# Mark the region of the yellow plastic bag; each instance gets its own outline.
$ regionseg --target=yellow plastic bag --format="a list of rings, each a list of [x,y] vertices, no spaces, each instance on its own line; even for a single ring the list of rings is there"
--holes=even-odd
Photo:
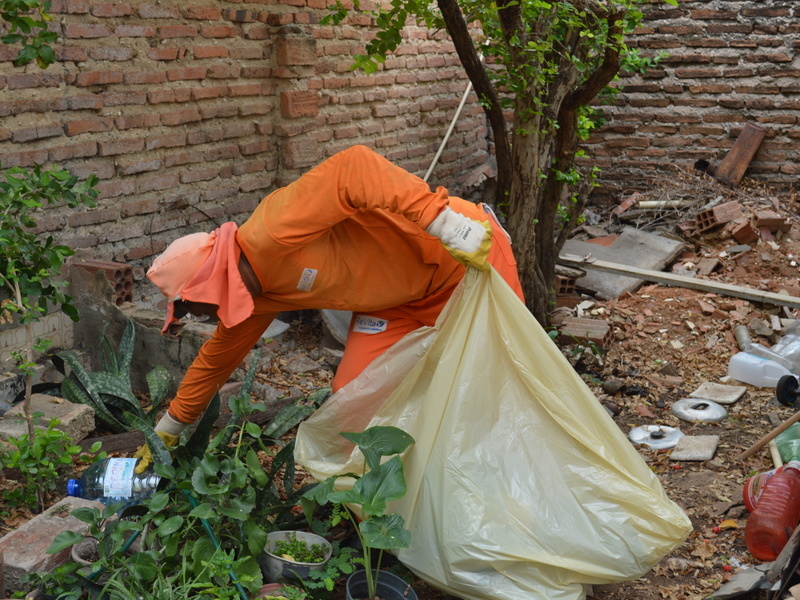
[[[400,551],[397,557],[422,579],[464,600],[584,599],[585,586],[638,578],[683,541],[691,530],[690,521],[679,507],[666,497],[660,482],[534,318],[497,273],[470,270],[434,327],[420,329],[402,339],[299,427],[295,457],[316,478],[362,470],[362,457],[338,432],[361,431],[372,425],[394,425],[408,432],[416,441],[403,457],[409,492],[388,509],[402,514],[411,532],[411,547]]]

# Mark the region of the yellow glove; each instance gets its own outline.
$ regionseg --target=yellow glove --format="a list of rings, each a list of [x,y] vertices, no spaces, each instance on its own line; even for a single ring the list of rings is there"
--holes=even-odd
[[[174,449],[178,444],[182,431],[189,425],[178,421],[170,416],[168,411],[164,415],[154,429],[155,433],[160,437],[168,449]],[[141,474],[154,462],[149,447],[145,442],[132,457],[140,459],[135,468],[135,473]]]
[[[428,227],[426,232],[439,238],[447,251],[461,264],[485,271],[490,269],[488,258],[491,249],[492,239],[492,228],[488,221],[476,221],[454,211],[450,207],[446,207]]]

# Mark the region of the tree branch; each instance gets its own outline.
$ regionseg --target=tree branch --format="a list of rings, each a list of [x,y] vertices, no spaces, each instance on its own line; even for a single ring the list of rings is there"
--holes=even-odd
[[[448,32],[454,43],[457,54],[481,102],[495,139],[495,150],[498,173],[497,180],[497,200],[504,199],[510,187],[511,177],[511,149],[507,133],[505,117],[496,91],[476,51],[465,20],[456,0],[437,0]]]

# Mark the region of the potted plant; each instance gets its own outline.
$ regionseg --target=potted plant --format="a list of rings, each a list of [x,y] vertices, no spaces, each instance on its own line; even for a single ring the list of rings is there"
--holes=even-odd
[[[332,555],[332,546],[326,539],[316,534],[303,531],[276,531],[268,534],[266,546],[259,559],[262,572],[267,581],[277,583],[287,580],[298,580],[305,579],[310,571],[321,570]]]
[[[349,600],[372,600],[379,597],[385,600],[416,600],[417,596],[408,584],[394,574],[379,571],[384,550],[395,550],[409,547],[410,534],[401,515],[387,512],[388,503],[402,498],[407,490],[402,461],[399,455],[415,442],[410,435],[398,428],[389,426],[374,426],[361,433],[341,432],[342,436],[356,445],[364,457],[364,469],[361,474],[349,473],[343,476],[355,478],[355,482],[351,489],[335,491],[335,482],[340,476],[331,476],[303,495],[303,505],[307,518],[311,519],[315,503],[321,505],[330,502],[338,506],[333,515],[343,515],[352,522],[362,547],[362,557],[355,559],[363,565],[364,569],[354,573],[348,578],[346,591]],[[378,551],[375,559],[373,550]],[[384,461],[383,457],[392,457]]]

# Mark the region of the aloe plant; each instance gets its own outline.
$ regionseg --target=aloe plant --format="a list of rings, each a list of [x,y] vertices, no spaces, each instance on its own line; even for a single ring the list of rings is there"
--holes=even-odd
[[[121,339],[116,354],[106,334],[106,327],[103,328],[100,346],[102,359],[105,371],[91,372],[87,371],[76,354],[71,351],[62,351],[57,353],[54,362],[59,370],[65,372],[64,365],[68,366],[70,370],[61,385],[62,395],[71,402],[86,404],[94,409],[96,416],[115,432],[124,432],[133,428],[133,424],[125,418],[125,414],[129,413],[152,426],[155,422],[158,408],[166,397],[171,381],[171,376],[164,366],[155,366],[146,376],[151,403],[148,409],[144,409],[132,390],[130,372],[134,349],[135,333],[133,322],[129,319],[126,328]]]

